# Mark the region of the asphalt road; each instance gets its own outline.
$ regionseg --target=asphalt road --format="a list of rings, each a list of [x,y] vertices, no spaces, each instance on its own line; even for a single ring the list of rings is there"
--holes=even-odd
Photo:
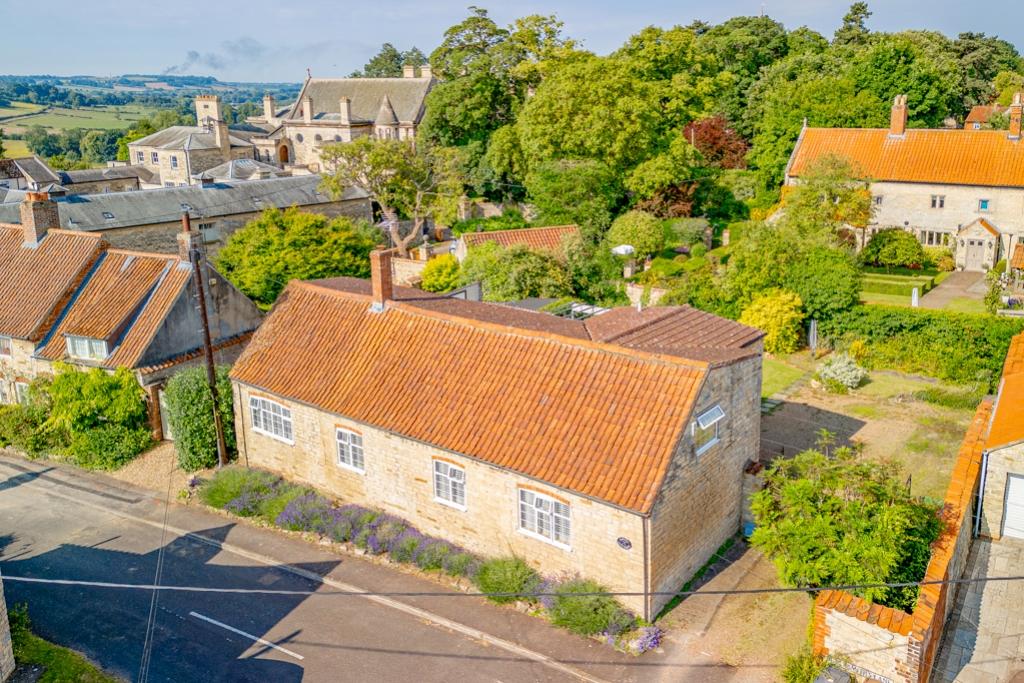
[[[34,625],[42,636],[81,651],[113,673],[132,681],[444,681],[620,681],[663,680],[673,667],[654,653],[637,659],[553,628],[539,620],[471,598],[395,598],[393,602],[330,594],[339,589],[284,569],[283,565],[365,590],[440,590],[436,584],[355,558],[342,558],[273,532],[235,524],[227,518],[171,504],[164,529],[164,503],[157,496],[96,475],[0,456],[0,565],[8,604],[27,602]],[[162,586],[316,591],[313,595],[274,595],[245,593],[159,592],[129,588],[26,583],[15,576],[151,585],[160,564]],[[152,635],[147,648],[147,626],[152,623]]]

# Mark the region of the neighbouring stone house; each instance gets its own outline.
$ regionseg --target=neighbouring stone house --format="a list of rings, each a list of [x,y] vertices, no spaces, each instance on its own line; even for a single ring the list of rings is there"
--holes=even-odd
[[[144,168],[119,165],[110,165],[105,168],[58,171],[50,168],[48,164],[37,156],[12,159],[0,159],[0,201],[4,201],[2,195],[11,190],[40,191],[53,191],[67,195],[140,190],[143,182],[150,182],[152,174]]]
[[[1024,332],[1013,339],[1006,360],[985,444],[986,448],[982,464],[980,501],[981,506],[977,529],[980,534],[997,540],[1003,537],[1024,539]]]
[[[983,128],[991,119],[995,115],[1003,114],[1007,111],[1008,107],[996,104],[992,105],[974,105],[965,120],[964,125],[964,129],[978,130]]]
[[[321,171],[320,149],[324,145],[337,142],[349,142],[358,137],[367,136],[389,139],[413,139],[424,114],[426,96],[435,82],[429,66],[422,66],[418,77],[414,67],[406,65],[402,78],[307,78],[295,103],[280,110],[271,95],[264,96],[264,112],[262,116],[251,117],[246,121],[265,130],[266,134],[253,136],[251,140],[257,150],[256,159],[288,167],[303,166],[315,172]]]
[[[202,347],[202,331],[193,267],[188,257],[189,249],[199,246],[199,232],[179,233],[180,253],[170,255],[112,249],[99,234],[47,228],[52,224],[56,205],[40,194],[29,194],[21,205],[21,224],[0,224],[0,336],[0,404],[21,401],[30,382],[39,375],[53,373],[54,363],[61,362],[82,368],[130,368],[146,391],[154,437],[162,438],[159,392],[165,380],[183,365],[197,361]],[[203,260],[204,288],[213,344],[220,362],[232,362],[262,320],[258,308]]]
[[[506,306],[443,297],[393,286],[389,251],[371,255],[372,281],[347,278],[291,283],[232,370],[240,460],[332,493],[344,501],[376,506],[406,519],[422,530],[486,555],[519,554],[548,575],[579,572],[615,590],[641,594],[624,600],[630,608],[650,619],[740,526],[745,465],[759,456],[762,332],[688,307],[621,308],[581,321]]]
[[[910,231],[926,246],[944,246],[952,249],[958,269],[978,271],[992,268],[1000,259],[1009,256],[1017,244],[1024,242],[1024,144],[1021,140],[1022,103],[1019,93],[1010,108],[1010,130],[942,129],[908,129],[906,96],[896,96],[888,129],[839,129],[803,127],[786,170],[786,185],[796,184],[812,162],[829,154],[847,158],[870,183],[875,211],[869,231],[895,227]]]
[[[487,243],[495,243],[503,247],[518,245],[526,247],[532,250],[547,251],[558,253],[562,251],[565,241],[579,235],[579,227],[574,225],[529,228],[465,233],[457,239],[453,253],[460,262],[464,261],[469,251],[472,247]]]
[[[256,149],[244,133],[230,130],[223,113],[220,97],[216,95],[198,95],[195,100],[197,126],[172,126],[132,142],[128,143],[129,165],[143,167],[153,175],[146,187],[179,187],[196,183],[192,176],[232,160],[244,158],[256,159]]]
[[[372,220],[372,207],[367,195],[360,190],[350,188],[337,200],[319,188],[319,176],[303,176],[217,183],[212,181],[200,186],[78,196],[48,195],[57,212],[45,214],[54,223],[45,227],[102,234],[111,245],[119,248],[175,254],[182,213],[189,212],[202,236],[207,251],[212,257],[234,232],[269,208],[285,209],[294,206],[306,211],[332,216],[347,216],[358,219]],[[0,222],[18,223],[20,219],[20,202],[27,194],[23,191],[10,191],[0,203]]]

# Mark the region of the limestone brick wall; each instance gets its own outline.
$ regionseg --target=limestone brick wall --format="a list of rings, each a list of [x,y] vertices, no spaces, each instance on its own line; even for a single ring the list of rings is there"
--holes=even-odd
[[[1001,538],[1003,533],[1003,520],[1006,490],[1009,476],[1013,474],[1024,477],[1024,443],[990,451],[988,460],[983,501],[980,534],[995,539]]]
[[[68,190],[68,195],[80,195],[101,193],[108,192],[119,192],[130,191],[139,189],[139,182],[137,178],[120,178],[113,179],[69,184],[65,186]]]
[[[399,285],[408,286],[420,280],[422,272],[426,265],[427,261],[414,259],[408,259],[393,257],[391,261],[392,263],[394,283]]]
[[[15,665],[10,629],[3,590],[2,579],[0,579],[0,683],[7,680],[14,671]]]
[[[627,283],[626,288],[626,293],[631,304],[635,306],[639,303],[646,305],[653,306],[657,305],[667,292],[667,290],[657,287],[650,287],[647,296],[647,301],[644,300],[645,292],[649,289],[644,286],[634,283]]]
[[[30,341],[15,339],[11,342],[12,350],[11,356],[0,356],[0,403],[13,403],[17,401],[15,385],[18,381],[28,383],[40,374],[52,373],[51,364],[47,361],[39,360],[32,357],[36,346]]]
[[[873,679],[885,683],[908,682],[905,670],[901,665],[908,648],[909,636],[884,629],[841,611],[829,610],[824,615],[824,644],[830,653],[837,653],[850,659],[844,668],[867,679]]]
[[[701,454],[696,454],[689,428],[686,437],[680,442],[652,512],[650,525],[651,587],[652,592],[670,592],[679,590],[727,539],[739,531],[743,506],[744,467],[749,460],[757,460],[760,440],[760,408],[761,356],[710,371],[693,410],[695,416],[717,404],[725,411],[725,418],[720,422],[719,441]],[[655,615],[671,596],[653,596],[651,613]]]
[[[545,575],[576,573],[598,580],[612,590],[639,592],[643,590],[643,524],[641,516],[539,482],[497,467],[254,390],[236,383],[234,387],[237,431],[242,464],[278,472],[292,480],[309,484],[344,501],[378,507],[408,520],[425,533],[444,538],[483,555],[518,555],[527,559]],[[571,506],[571,548],[564,548],[518,531],[518,487],[528,487],[560,499]],[[293,446],[253,430],[248,406],[250,395],[266,396],[292,410],[294,442]],[[459,510],[436,501],[433,495],[433,458],[444,459],[466,469],[466,510]],[[337,465],[335,428],[339,426],[361,433],[364,441],[365,473],[358,473]],[[643,598],[623,600],[628,607],[642,613]],[[629,540],[629,550],[619,546],[618,538]]]
[[[948,185],[882,182],[874,182],[871,189],[873,196],[882,196],[882,203],[876,206],[873,222],[878,225],[903,227],[905,222],[909,222],[909,227],[940,231],[956,232],[958,226],[966,225],[979,218],[985,218],[1003,230],[1016,233],[1024,233],[1024,192],[1018,189]],[[931,208],[931,195],[941,195],[945,197],[944,208]],[[979,199],[989,199],[989,210],[978,211]]]

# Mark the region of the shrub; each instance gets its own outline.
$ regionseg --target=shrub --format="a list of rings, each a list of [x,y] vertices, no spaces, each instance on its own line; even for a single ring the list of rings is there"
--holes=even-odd
[[[77,466],[89,469],[108,470],[117,469],[129,462],[152,444],[152,436],[148,429],[131,429],[122,425],[113,424],[100,426],[87,431],[74,434],[65,452]]]
[[[51,434],[44,429],[44,424],[46,417],[45,409],[37,406],[36,405],[0,405],[0,448],[9,446],[23,452],[30,457],[37,457],[51,450],[55,444]]]
[[[200,499],[207,505],[217,508],[222,509],[231,501],[239,497],[245,491],[270,491],[280,478],[268,472],[260,470],[235,467],[229,467],[220,470],[200,488]]]
[[[873,305],[856,307],[820,324],[818,333],[836,347],[843,348],[859,341],[868,349],[864,361],[868,368],[888,368],[910,373],[922,374],[956,383],[966,384],[977,380],[979,376],[998,378],[1012,337],[1024,329],[1024,320],[1010,318],[903,307]]]
[[[857,389],[866,378],[868,373],[864,368],[860,367],[850,355],[841,353],[828,359],[818,366],[817,372],[819,377],[826,385],[835,384],[846,390]]]
[[[665,243],[665,236],[661,221],[648,212],[633,210],[623,214],[614,220],[607,234],[607,241],[613,247],[625,244],[634,246],[636,257],[641,260],[662,250]]]
[[[452,232],[456,237],[469,232],[481,232],[527,228],[529,224],[520,211],[508,208],[499,216],[472,218],[454,222],[451,227]]]
[[[396,562],[407,563],[413,562],[420,544],[425,542],[424,536],[414,529],[408,529],[396,538],[389,549],[389,554],[392,560]]]
[[[554,590],[555,595],[549,613],[553,623],[583,635],[590,635],[603,632],[607,632],[616,634],[632,627],[636,621],[613,597],[606,595],[587,595],[593,593],[603,593],[608,592],[603,586],[592,580],[576,578],[557,586]]]
[[[368,548],[375,554],[380,554],[388,551],[393,543],[410,527],[404,520],[390,516],[382,516],[375,526],[372,541],[368,543]]]
[[[953,391],[937,387],[924,389],[914,392],[914,398],[939,406],[955,409],[965,409],[974,410],[986,395],[985,384],[981,383],[976,388],[963,391]]]
[[[802,303],[800,297],[794,293],[783,290],[773,290],[757,296],[753,300],[742,312],[738,322],[758,328],[765,332],[764,345],[768,352],[778,354],[792,353],[797,350],[801,339]]]
[[[952,272],[955,268],[955,263],[952,252],[949,248],[932,246],[933,247],[924,247],[925,259],[925,264],[929,267],[941,272]]]
[[[782,674],[783,682],[788,683],[809,683],[815,681],[826,667],[827,663],[825,657],[814,655],[809,646],[804,645],[798,653],[787,657]]]
[[[261,518],[268,523],[275,524],[278,518],[290,502],[299,496],[311,493],[310,489],[281,481],[271,493],[258,504],[258,513]]]
[[[190,472],[200,469],[214,467],[217,463],[217,450],[212,398],[209,388],[205,366],[194,366],[178,372],[167,384],[165,392],[169,424],[173,433],[179,464],[183,470]],[[218,405],[229,457],[233,456],[236,450],[233,408],[233,394],[227,366],[218,366],[217,374]]]
[[[536,571],[532,568],[522,559],[518,557],[503,557],[485,561],[480,566],[475,578],[475,583],[481,592],[489,594],[514,594],[512,595],[489,595],[487,598],[497,603],[509,603],[521,599],[530,599],[526,597],[521,598],[517,595],[534,592],[540,582],[540,578]]]
[[[451,254],[444,254],[428,260],[421,274],[422,279],[421,286],[425,291],[434,292],[448,292],[455,289],[459,286],[461,278],[460,266],[455,256]]]
[[[415,562],[418,567],[424,570],[439,570],[443,568],[445,558],[452,552],[452,548],[447,542],[439,540],[426,540],[419,548],[415,556]]]
[[[321,533],[325,533],[328,528],[335,518],[335,512],[327,499],[314,492],[309,492],[293,498],[285,507],[274,522],[279,526],[288,530]]]
[[[919,268],[925,263],[926,257],[922,246],[916,237],[910,232],[897,228],[878,231],[873,235],[861,253],[861,259],[863,263],[887,268],[900,267]]]
[[[707,253],[707,247],[703,242],[699,242],[691,246],[690,251],[690,256],[694,259],[699,259],[704,257]]]
[[[474,579],[480,567],[480,560],[473,554],[463,551],[454,551],[446,556],[443,561],[443,568],[446,573],[453,576],[459,576]]]

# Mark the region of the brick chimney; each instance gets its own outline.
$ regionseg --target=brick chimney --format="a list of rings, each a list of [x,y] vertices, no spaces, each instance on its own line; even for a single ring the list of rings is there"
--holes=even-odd
[[[432,77],[432,70],[430,64],[425,64],[420,67],[420,77],[428,79]]]
[[[415,65],[405,64],[403,67],[403,78],[409,79],[410,78],[415,78]]]
[[[276,112],[275,104],[275,100],[272,94],[266,92],[263,97],[263,107],[264,119],[270,122],[274,120]]]
[[[351,122],[351,99],[346,96],[342,96],[339,101],[340,123],[343,125],[349,125]]]
[[[302,100],[301,106],[302,106],[303,121],[308,124],[312,122],[313,110],[313,101],[311,96],[307,95]]]
[[[1022,104],[1022,94],[1018,92],[1014,94],[1012,103],[1009,108],[1008,112],[1009,116],[1009,138],[1016,140],[1021,139],[1022,125],[1022,112],[1024,112],[1024,104]]]
[[[908,117],[907,102],[907,95],[896,95],[891,110],[890,127],[889,136],[903,136],[906,131]]]
[[[178,246],[178,259],[183,262],[191,263],[191,251],[199,246],[199,233],[191,228],[190,216],[186,211],[182,216],[182,231],[178,233],[176,237]]]
[[[387,301],[393,298],[392,264],[391,266],[392,250],[377,249],[370,253],[371,270],[372,300],[371,310],[375,312],[382,312],[385,308]]]
[[[24,234],[24,247],[33,248],[39,244],[50,229],[56,229],[60,227],[60,223],[58,205],[44,192],[27,192],[20,206],[20,219]]]

